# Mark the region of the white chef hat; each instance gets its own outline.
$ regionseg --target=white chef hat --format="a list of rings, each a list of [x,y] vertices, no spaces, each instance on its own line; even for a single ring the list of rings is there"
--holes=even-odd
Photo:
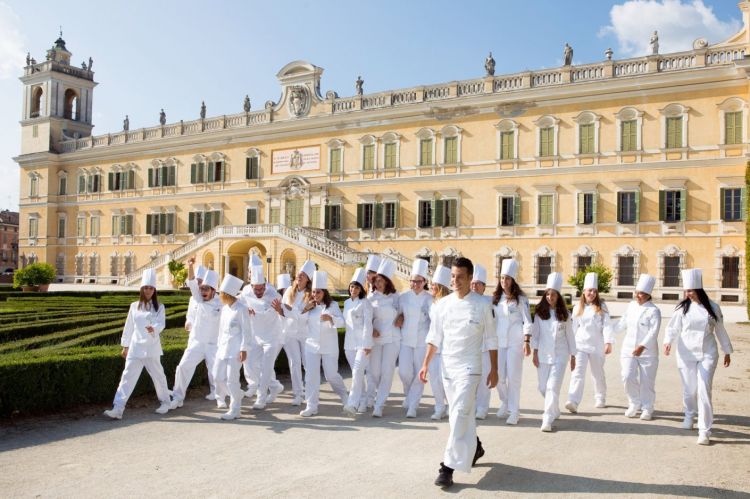
[[[261,266],[264,264],[257,254],[251,252],[250,256],[249,265],[248,263],[248,267],[252,272],[252,267]]]
[[[356,282],[360,284],[363,288],[365,287],[366,279],[366,271],[365,269],[360,267],[355,270],[351,279],[350,282]]]
[[[211,270],[207,270],[203,279],[202,285],[211,287],[215,290],[217,290],[219,286],[219,274],[215,271]]]
[[[681,272],[684,290],[697,289],[703,289],[702,276],[702,269],[692,268],[694,269],[686,269]]]
[[[321,271],[316,271],[313,273],[312,284],[312,289],[327,289],[327,272]]]
[[[250,285],[258,285],[265,284],[266,282],[262,265],[257,266],[252,266],[250,270],[251,272],[251,278]]]
[[[302,272],[306,274],[309,279],[312,279],[312,277],[316,270],[315,263],[311,260],[306,260],[303,264],[300,270],[300,272]]]
[[[451,277],[450,268],[446,267],[442,265],[438,265],[433,273],[433,277],[432,282],[438,284],[448,287],[450,287],[451,281]]]
[[[236,296],[239,294],[243,284],[242,280],[230,274],[226,274],[222,282],[220,287],[220,291],[227,294],[232,296]]]
[[[560,293],[562,289],[563,279],[562,274],[558,272],[554,272],[549,274],[547,280],[546,289],[553,289]]]
[[[501,271],[501,275],[505,275],[514,279],[517,279],[518,270],[519,268],[518,262],[514,259],[511,258],[507,258],[502,261]]]
[[[642,292],[651,295],[656,281],[655,277],[648,274],[641,274],[637,283],[636,287],[636,291]]]
[[[155,269],[145,269],[142,274],[141,287],[148,286],[152,287],[156,287],[156,273]]]
[[[206,276],[206,271],[207,273],[208,269],[202,265],[198,265],[198,266],[195,272],[195,278],[198,279],[204,280]]]
[[[395,273],[396,269],[396,265],[394,261],[388,258],[382,258],[376,272],[381,275],[391,279]]]
[[[486,285],[487,281],[487,272],[485,267],[480,264],[474,264],[474,270],[473,275],[472,282],[480,282]]]
[[[425,279],[429,279],[428,268],[428,263],[425,259],[417,258],[413,261],[411,273],[411,276],[420,276]]]
[[[374,254],[370,254],[367,259],[367,262],[365,268],[366,272],[371,272],[369,271],[377,272],[379,265],[380,267],[381,260],[379,256]]]
[[[598,289],[598,274],[593,272],[588,272],[585,276],[583,287],[583,289]]]
[[[285,273],[283,274],[278,274],[277,277],[277,289],[284,289],[288,288],[291,284],[291,277],[289,274]]]

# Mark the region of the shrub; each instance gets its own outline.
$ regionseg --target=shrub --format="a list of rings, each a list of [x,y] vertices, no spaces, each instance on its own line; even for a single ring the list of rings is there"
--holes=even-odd
[[[14,287],[27,286],[35,286],[53,283],[56,276],[56,272],[54,267],[47,263],[34,263],[22,269],[17,270],[14,275]]]
[[[610,286],[612,278],[612,274],[608,267],[602,264],[593,264],[579,271],[576,274],[569,277],[568,283],[575,287],[579,292],[583,292],[583,287],[586,273],[593,272],[598,275],[598,289],[599,293],[608,293],[610,290]]]

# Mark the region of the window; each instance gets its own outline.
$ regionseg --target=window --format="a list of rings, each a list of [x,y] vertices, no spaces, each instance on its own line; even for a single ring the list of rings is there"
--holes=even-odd
[[[84,255],[80,254],[75,256],[75,274],[78,276],[82,276],[84,273]]]
[[[500,160],[509,160],[515,158],[514,151],[514,131],[503,131],[500,135]]]
[[[722,257],[722,288],[739,288],[739,257]]]
[[[133,235],[133,214],[127,214],[125,215],[112,215],[112,236]]]
[[[511,226],[520,224],[520,196],[501,196],[499,199],[499,226]]]
[[[146,227],[147,233],[153,236],[172,234],[174,234],[175,220],[175,213],[155,213],[153,214],[148,214],[146,220]]]
[[[720,192],[721,214],[721,219],[725,221],[739,221],[745,219],[744,207],[746,206],[746,189],[742,188],[721,188]]]
[[[444,140],[444,164],[454,164],[458,162],[458,137],[445,137]]]
[[[259,179],[259,156],[246,157],[246,174],[245,176],[246,180],[255,180]]]
[[[135,172],[131,170],[125,171],[116,171],[108,173],[108,189],[111,191],[122,191],[128,189],[134,189],[135,177]]]
[[[29,196],[33,198],[34,197],[38,197],[39,195],[39,180],[38,176],[34,175],[30,177],[30,187]]]
[[[309,222],[309,226],[317,228],[320,227],[320,206],[310,206]]]
[[[96,193],[101,192],[101,175],[98,173],[94,173],[79,177],[79,193]]]
[[[38,236],[38,218],[30,218],[29,221],[29,238],[37,238]]]
[[[200,162],[196,163],[191,163],[191,184],[205,183],[206,179],[205,164],[204,162]]]
[[[659,194],[659,220],[667,222],[677,222],[686,220],[687,197],[685,188],[677,190],[662,190]]]
[[[683,117],[666,117],[666,148],[682,148],[683,146],[682,134],[683,128]]]
[[[86,218],[84,217],[78,217],[77,220],[76,234],[77,238],[81,239],[86,237]]]
[[[188,232],[194,234],[199,234],[208,231],[221,224],[221,211],[216,211],[209,211],[201,212],[203,211],[189,212],[188,225]]]
[[[539,128],[539,156],[543,157],[550,156],[554,156],[554,127]]]
[[[384,146],[384,169],[393,169],[397,168],[397,143],[385,143]]]
[[[285,222],[288,227],[299,227],[303,225],[303,215],[304,203],[303,199],[290,199],[286,201],[286,220]]]
[[[100,218],[97,216],[95,216],[90,218],[90,237],[94,238],[99,236],[100,232]]]
[[[370,144],[368,145],[364,145],[362,151],[363,149],[362,170],[375,170],[375,144]]]
[[[739,111],[735,112],[729,112],[725,113],[725,144],[729,145],[736,144],[741,144],[743,139],[742,119],[743,111]]]
[[[597,197],[596,193],[586,193],[580,192],[577,197],[578,199],[578,204],[577,223],[587,225],[596,223]]]
[[[537,269],[537,285],[546,285],[547,279],[552,271],[551,264],[552,266],[552,257],[538,256],[536,257]]]
[[[279,224],[280,222],[280,207],[271,207],[269,213],[269,223],[274,224]]]
[[[550,194],[538,195],[538,225],[552,225],[554,222],[554,208],[553,204],[554,200],[554,195]]]
[[[433,165],[432,153],[433,143],[433,139],[420,139],[420,148],[419,165],[424,166]]]
[[[678,287],[680,284],[680,256],[664,256],[664,268],[663,287]]]
[[[60,238],[65,238],[66,236],[66,218],[64,217],[60,217],[59,219],[58,217],[57,233],[57,237]]]
[[[357,205],[357,228],[365,230],[369,230],[374,228],[374,214],[375,210],[374,207],[374,203],[361,203]]]
[[[594,142],[595,128],[594,123],[588,123],[579,125],[579,154],[593,154],[595,151],[595,140]]]
[[[626,224],[637,223],[639,220],[639,192],[617,192],[617,222]]]
[[[93,276],[99,275],[98,274],[98,256],[95,254],[93,254],[89,256],[89,270],[88,275]]]
[[[339,230],[342,228],[341,219],[341,205],[327,205],[325,208],[325,228],[328,230]]]
[[[223,182],[225,177],[225,162],[221,160],[213,161],[191,163],[191,184],[210,183]]]
[[[246,224],[249,225],[256,225],[258,222],[258,213],[257,208],[248,208],[246,211]]]
[[[433,202],[428,200],[419,201],[419,215],[418,226],[421,228],[425,228],[432,227],[432,220]]]
[[[635,256],[617,256],[617,282],[618,286],[631,286],[635,285]]]
[[[396,228],[398,225],[398,202],[387,202],[382,204],[383,208],[383,221],[382,228]]]
[[[419,211],[418,222],[420,228],[439,227],[458,227],[458,222],[457,199],[443,199],[439,200],[423,200],[419,202]]]
[[[206,181],[210,183],[213,182],[224,182],[224,169],[225,165],[224,161],[210,161],[208,164],[208,170],[206,178]]]
[[[342,173],[342,148],[330,149],[330,173]]]
[[[117,276],[119,273],[119,266],[120,260],[119,255],[115,254],[110,256],[110,275],[113,276]]]
[[[593,261],[593,256],[588,256],[578,255],[576,258],[576,272],[583,270],[592,265]]]
[[[67,194],[67,177],[64,176],[59,178],[58,189],[58,195],[62,196]]]
[[[620,122],[621,144],[621,151],[625,152],[628,151],[637,151],[637,120],[633,119]]]
[[[160,166],[155,166],[148,169],[148,187],[155,187],[176,186],[176,165],[162,165]]]

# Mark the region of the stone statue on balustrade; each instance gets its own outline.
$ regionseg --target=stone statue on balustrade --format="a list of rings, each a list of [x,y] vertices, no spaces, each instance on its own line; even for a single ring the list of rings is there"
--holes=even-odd
[[[605,52],[605,56],[608,61],[612,60],[613,55],[614,53],[612,49],[610,48],[608,48]]]
[[[356,95],[360,96],[363,95],[363,88],[364,80],[362,80],[361,76],[358,76],[358,77],[355,83],[356,93]]]
[[[484,65],[486,72],[486,76],[494,76],[495,72],[495,66],[496,64],[491,52],[489,52],[489,54],[485,61],[485,65]]]
[[[30,52],[27,52],[26,61],[26,66],[29,66],[31,63],[31,59]]]
[[[93,58],[91,57],[89,57],[88,69],[89,71],[93,71]]]
[[[200,119],[203,120],[205,119],[206,115],[206,108],[205,101],[202,101],[202,102],[200,110]]]
[[[658,32],[655,30],[652,35],[650,41],[651,51],[652,55],[657,55],[659,52],[659,41]]]
[[[81,68],[84,70],[88,70],[88,67],[85,61],[83,63],[82,61]]]
[[[159,122],[163,127],[166,123],[166,115],[163,108],[162,107],[160,114]]]
[[[123,131],[129,131],[129,117],[127,114],[125,118],[123,121]]]
[[[251,108],[251,104],[250,99],[248,95],[246,95],[244,99],[243,105],[243,109],[246,113],[250,112]]]
[[[564,53],[563,57],[565,66],[568,66],[572,64],[573,56],[573,48],[567,43],[565,43],[564,49]]]

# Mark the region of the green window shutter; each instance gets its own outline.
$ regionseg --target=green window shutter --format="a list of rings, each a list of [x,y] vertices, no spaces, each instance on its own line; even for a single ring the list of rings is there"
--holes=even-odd
[[[156,170],[159,172],[159,186],[164,186],[169,185],[168,179],[170,167],[164,166]]]
[[[554,151],[553,136],[554,127],[548,127],[546,128],[540,129],[540,150],[539,155],[543,157],[552,156]]]
[[[95,175],[90,175],[89,177],[88,175],[87,188],[87,192],[91,193],[92,192],[96,192],[94,188],[94,183]]]
[[[721,220],[726,220],[726,189],[724,188],[720,188],[720,216]]]
[[[444,219],[445,205],[445,200],[432,200],[433,207],[432,216],[432,227],[439,227],[443,226]]]
[[[153,225],[152,218],[153,218],[151,214],[147,214],[146,219],[146,225],[147,233],[153,234],[152,225]]]
[[[251,172],[251,158],[247,157],[246,160],[246,179],[252,179]]]
[[[638,223],[640,222],[640,200],[641,192],[637,191],[634,196],[635,202],[635,222]]]
[[[135,172],[131,170],[127,172],[127,177],[128,181],[127,186],[128,184],[128,189],[134,189],[135,187]]]
[[[594,124],[585,124],[579,126],[579,154],[590,154],[594,152]]]
[[[190,179],[191,184],[195,184],[197,181],[197,164],[192,162],[191,167],[191,181]]]
[[[667,148],[682,148],[682,117],[673,117],[671,118],[667,118]]]
[[[221,225],[221,211],[214,211],[213,214],[213,223],[212,228]]]
[[[155,234],[166,234],[167,216],[166,212],[158,215],[158,222],[157,227],[153,228],[155,229]]]
[[[255,209],[248,209],[247,212],[247,216],[246,223],[249,225],[253,225],[257,224],[257,210]]]
[[[167,215],[167,228],[166,233],[169,234],[174,234],[175,230],[175,216],[177,216],[173,213],[171,213]]]
[[[108,175],[108,189],[109,191],[113,191],[114,181],[114,174],[113,172],[109,172]]]
[[[82,175],[78,177],[78,193],[81,194],[81,193],[85,193],[86,187],[86,180],[85,176]]]
[[[745,186],[740,189],[740,219],[744,221],[747,219],[747,190]]]
[[[598,200],[598,192],[596,192],[592,194],[592,223],[595,224],[597,223]]]
[[[660,189],[659,194],[659,221],[666,221],[666,191]]]
[[[208,182],[214,182],[216,177],[215,178],[216,172],[216,164],[212,161],[211,160],[208,164],[208,172],[206,180]]]
[[[189,212],[188,228],[188,232],[192,234],[196,233],[195,232],[195,212]]]
[[[363,147],[363,170],[374,170],[375,166],[374,157],[375,149],[375,145],[367,145]]]
[[[624,193],[622,192],[617,192],[616,213],[617,222],[622,224],[622,218],[623,198]]]
[[[398,228],[400,223],[400,202],[397,200],[394,204],[394,228]]]
[[[420,165],[423,166],[430,165],[433,163],[432,158],[432,139],[422,139],[420,142]]]
[[[457,137],[450,137],[444,139],[444,164],[452,164],[457,163]]]
[[[216,167],[218,170],[218,176],[220,181],[223,182],[225,181],[225,161],[221,161],[216,163]]]
[[[374,208],[374,228],[382,229],[384,225],[384,207],[383,203],[375,203]]]
[[[503,214],[503,207],[504,203],[503,202],[504,198],[502,196],[498,196],[498,208],[497,227],[502,226]]]
[[[514,155],[514,131],[507,131],[505,132],[501,132],[501,159],[508,160],[513,159]]]
[[[743,131],[742,124],[743,126],[742,120],[743,112],[735,112],[735,121],[734,125],[735,129],[735,144],[741,144],[743,140]]]
[[[514,196],[513,215],[513,225],[521,225],[521,199],[519,195]]]
[[[116,236],[120,233],[118,232],[119,224],[118,217],[113,215],[112,218],[112,236]]]
[[[331,229],[331,206],[329,205],[325,205],[324,208],[324,229],[329,230]]]
[[[168,169],[168,176],[166,185],[173,186],[177,185],[176,184],[176,167],[171,165]]]
[[[361,203],[357,205],[357,228],[360,228],[359,229],[363,228],[364,222],[364,205]]]
[[[687,189],[680,189],[680,221],[687,221],[687,206],[688,202],[687,195]]]
[[[577,223],[580,224],[584,223],[585,217],[585,193],[578,192],[577,197]]]
[[[198,183],[202,183],[206,182],[206,165],[203,161],[198,163],[197,172],[197,181]]]
[[[446,201],[446,208],[443,222],[443,226],[453,226],[458,227],[458,222],[457,218],[458,214],[457,209],[457,199],[450,199]]]
[[[330,173],[341,173],[341,156],[342,150],[339,148],[335,149],[330,149]]]
[[[425,204],[421,201],[419,201],[418,204],[418,211],[417,226],[419,227],[423,227],[422,220],[423,220]]]
[[[148,187],[150,188],[154,186],[153,178],[154,170],[153,168],[149,168],[148,171]]]
[[[725,113],[725,144],[742,144],[742,111],[738,112]]]

